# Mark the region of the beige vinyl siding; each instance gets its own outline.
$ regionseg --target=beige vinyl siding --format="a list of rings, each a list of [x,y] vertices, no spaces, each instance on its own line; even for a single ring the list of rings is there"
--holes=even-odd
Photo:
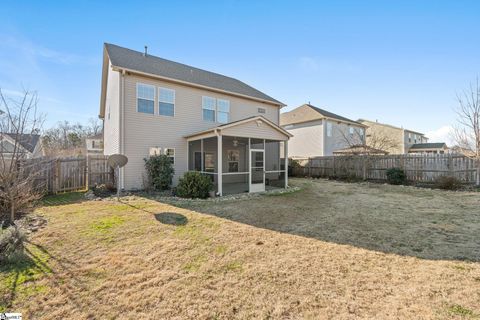
[[[351,143],[356,144],[359,136],[355,133],[353,138],[349,138],[349,131],[352,126],[357,132],[364,127],[361,126],[357,126],[329,119],[325,121],[327,121],[332,124],[332,133],[331,137],[327,136],[325,129],[324,152],[323,156],[329,156],[333,155],[333,152],[337,150],[349,147]]]
[[[322,120],[312,121],[311,122],[288,125],[283,128],[293,135],[289,140],[288,151],[290,157],[302,157],[323,156],[323,138],[324,132]]]
[[[120,125],[119,123],[120,119],[119,115],[120,111],[119,105],[120,99],[119,87],[120,87],[120,73],[112,70],[110,62],[109,62],[106,98],[105,106],[104,129],[104,154],[107,155],[115,154],[120,152]]]
[[[273,122],[278,124],[279,118],[278,106],[276,106],[247,99],[235,97],[210,91],[136,75],[125,75],[125,104],[124,153],[129,159],[124,175],[125,189],[138,189],[143,187],[144,163],[144,158],[148,157],[150,147],[161,147],[163,153],[165,148],[175,148],[175,167],[174,185],[178,182],[178,178],[187,170],[187,142],[185,136],[204,130],[218,126],[219,123],[204,121],[202,111],[202,95],[230,101],[230,121],[236,121],[258,114],[258,107],[266,109],[266,113],[262,115]],[[155,111],[153,115],[137,112],[136,89],[137,82],[175,90],[175,117],[164,116],[158,115],[158,93],[155,98]]]
[[[263,139],[278,140],[283,140],[288,139],[286,135],[273,128],[265,122],[261,122],[261,124],[257,124],[257,121],[253,120],[254,121],[249,121],[240,125],[224,129],[221,130],[222,134],[223,135],[241,137],[259,138]]]

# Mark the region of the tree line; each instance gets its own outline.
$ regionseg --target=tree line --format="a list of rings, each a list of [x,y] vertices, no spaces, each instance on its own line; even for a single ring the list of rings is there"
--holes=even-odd
[[[63,121],[59,122],[54,126],[42,132],[42,141],[45,155],[50,156],[75,156],[85,154],[85,139],[92,136],[102,133],[102,122],[97,118],[90,118],[86,124],[76,123],[71,123],[68,121]]]

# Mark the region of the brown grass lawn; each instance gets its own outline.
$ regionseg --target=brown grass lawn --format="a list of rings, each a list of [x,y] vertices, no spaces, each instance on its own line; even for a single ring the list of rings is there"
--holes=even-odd
[[[280,195],[263,195],[248,199],[220,201],[176,201],[166,204],[152,198],[128,197],[121,204],[114,201],[82,201],[81,195],[72,194],[50,198],[36,211],[48,220],[47,226],[32,235],[28,247],[29,259],[1,268],[0,279],[1,309],[22,312],[26,319],[110,319],[114,318],[169,319],[197,318],[201,319],[262,318],[286,319],[353,318],[480,318],[480,194],[424,190],[407,187],[300,180],[290,182],[301,187],[301,191]]]

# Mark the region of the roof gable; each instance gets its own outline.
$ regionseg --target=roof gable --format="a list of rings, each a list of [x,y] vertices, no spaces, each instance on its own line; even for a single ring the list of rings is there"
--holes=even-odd
[[[105,43],[105,50],[113,66],[139,72],[201,86],[216,89],[223,91],[269,102],[283,107],[284,104],[260,91],[236,79],[190,66],[151,55],[144,55],[143,53],[111,44]]]
[[[282,126],[286,125],[311,121],[319,120],[327,118],[353,124],[362,126],[366,126],[365,125],[356,121],[352,120],[336,114],[309,104],[305,104],[291,111],[281,114],[281,118],[280,122]]]
[[[186,139],[190,138],[219,130],[227,130],[230,128],[239,127],[247,123],[258,120],[262,122],[267,124],[268,126],[282,134],[286,137],[292,137],[293,135],[284,129],[262,116],[254,116],[243,119],[220,125],[216,127],[206,130],[185,136]]]

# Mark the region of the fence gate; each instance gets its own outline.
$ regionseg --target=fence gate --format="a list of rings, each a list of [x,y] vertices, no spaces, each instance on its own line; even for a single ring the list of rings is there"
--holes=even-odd
[[[54,192],[64,192],[69,191],[84,190],[87,186],[86,182],[87,168],[87,162],[86,158],[74,158],[70,159],[56,159],[56,179],[55,188]]]

